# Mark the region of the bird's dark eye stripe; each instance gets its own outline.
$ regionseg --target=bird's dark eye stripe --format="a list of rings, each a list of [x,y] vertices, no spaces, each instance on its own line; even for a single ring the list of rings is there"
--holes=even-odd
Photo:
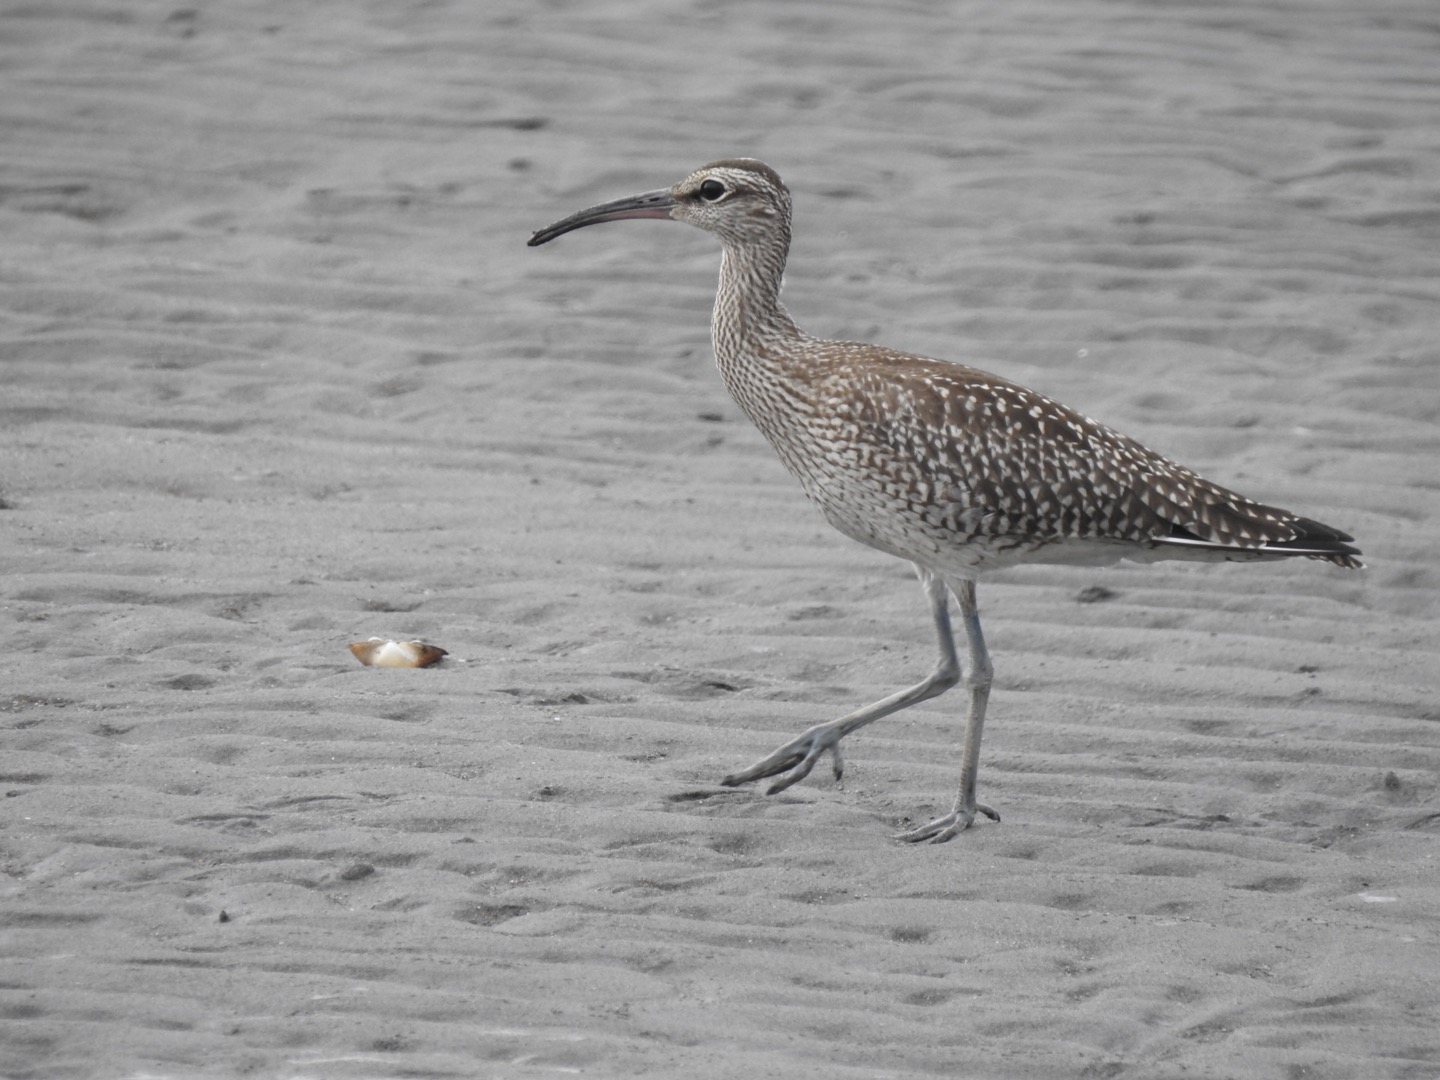
[[[726,193],[726,186],[716,179],[707,179],[699,186],[699,195],[708,201],[716,201]]]

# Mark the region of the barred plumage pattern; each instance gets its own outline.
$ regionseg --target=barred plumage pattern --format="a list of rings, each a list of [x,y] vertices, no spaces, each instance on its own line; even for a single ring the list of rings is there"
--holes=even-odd
[[[802,350],[766,357],[766,380],[744,361],[728,363],[731,390],[834,526],[851,537],[901,557],[923,560],[963,576],[1026,561],[1105,563],[1120,559],[1199,558],[1239,560],[1282,556],[1286,545],[1300,545],[1311,557],[1355,567],[1355,557],[1340,550],[1314,550],[1314,544],[1341,546],[1346,537],[1327,527],[1220,487],[1128,438],[1042,395],[986,372],[864,345],[810,339]]]
[[[934,672],[919,684],[803,733],[748,768],[723,778],[728,786],[777,775],[771,794],[806,777],[820,757],[831,754],[837,779],[843,768],[840,739],[875,720],[947,690],[963,679],[949,614],[949,596],[958,601],[970,661],[963,680],[970,692],[960,786],[952,811],[899,836],[902,840],[944,842],[969,826],[978,812],[999,820],[997,812],[975,800],[979,750],[992,673],[975,602],[975,580],[986,571],[1027,562],[1097,563],[1174,558],[1237,561],[1303,556],[1358,570],[1360,553],[1339,530],[1233,493],[1056,401],[985,371],[866,344],[815,338],[801,331],[778,301],[790,240],[790,194],[773,168],[752,159],[727,159],[705,166],[671,188],[588,208],[534,234],[532,247],[589,224],[633,218],[672,218],[717,234],[724,248],[711,330],[717,364],[730,393],[834,527],[854,539],[913,562],[929,600],[941,654]]]
[[[774,217],[752,216],[720,233],[726,244],[711,331],[718,365],[731,393],[832,524],[851,538],[946,573],[968,577],[1021,562],[1108,563],[1121,559],[1196,558],[1235,562],[1298,553],[1353,568],[1361,565],[1340,531],[1233,493],[1052,399],[982,370],[862,343],[818,339],[799,330],[777,299],[789,244],[789,194],[776,173],[764,164],[729,159],[700,169],[675,190],[724,174],[736,186],[749,182],[766,190]]]

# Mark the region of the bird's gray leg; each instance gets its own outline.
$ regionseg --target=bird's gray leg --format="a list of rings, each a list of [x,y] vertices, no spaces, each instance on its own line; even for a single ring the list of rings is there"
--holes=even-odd
[[[993,673],[980,625],[973,581],[963,580],[951,584],[959,604],[968,646],[969,659],[968,672],[964,681],[970,691],[965,730],[960,788],[952,812],[914,830],[898,834],[895,838],[913,842],[928,840],[937,843],[946,842],[971,825],[977,811],[998,822],[1001,816],[992,808],[976,802],[976,791],[983,724]]]
[[[947,585],[928,569],[916,565],[916,571],[930,603],[941,654],[934,671],[922,682],[833,721],[814,726],[748,768],[725,777],[721,783],[727,786],[736,786],[762,778],[784,773],[768,790],[766,794],[775,794],[808,776],[818,759],[827,752],[832,755],[836,781],[843,775],[843,759],[839,744],[843,737],[887,715],[944,693],[960,681],[961,671],[950,622]]]

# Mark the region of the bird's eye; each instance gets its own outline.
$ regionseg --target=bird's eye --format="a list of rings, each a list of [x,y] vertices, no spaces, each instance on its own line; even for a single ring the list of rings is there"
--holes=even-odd
[[[716,179],[707,179],[700,186],[698,190],[701,197],[707,201],[713,202],[719,199],[727,193],[725,185]]]

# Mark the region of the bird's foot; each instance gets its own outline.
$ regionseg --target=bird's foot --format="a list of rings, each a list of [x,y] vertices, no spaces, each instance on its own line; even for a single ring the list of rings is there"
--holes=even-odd
[[[1001,819],[999,813],[985,805],[977,803],[968,808],[958,807],[949,813],[913,830],[894,834],[892,838],[912,843],[927,841],[937,844],[947,842],[971,825],[978,811],[998,823]]]
[[[819,759],[827,752],[832,756],[834,776],[837,782],[842,778],[844,765],[839,743],[844,734],[834,724],[821,724],[809,729],[793,740],[744,770],[728,775],[720,781],[723,785],[732,787],[783,773],[767,790],[766,795],[776,794],[808,776]]]

